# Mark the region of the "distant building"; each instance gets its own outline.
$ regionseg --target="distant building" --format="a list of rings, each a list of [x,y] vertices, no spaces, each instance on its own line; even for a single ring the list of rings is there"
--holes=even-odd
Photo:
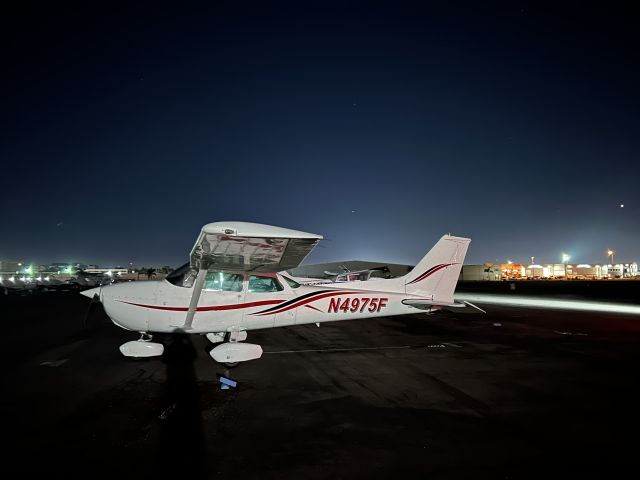
[[[632,263],[609,265],[603,266],[604,275],[610,278],[629,278],[638,276],[638,266],[636,262],[632,262]]]
[[[579,264],[577,265],[567,265],[567,274],[569,278],[580,279],[598,279],[603,277],[603,270],[601,265]]]
[[[521,279],[526,278],[526,269],[524,265],[516,263],[508,263],[506,264],[501,264],[499,265],[501,273],[502,279],[506,280]]]
[[[21,262],[6,260],[0,260],[0,272],[5,273],[14,273],[18,272],[21,268],[22,267],[22,263]]]
[[[483,265],[463,265],[460,276],[460,280],[467,281],[498,281],[502,279],[500,265],[497,265],[488,263]]]
[[[558,279],[581,280],[616,278],[631,278],[638,277],[638,266],[636,262],[623,264],[609,265],[587,264],[547,264],[543,265],[533,264],[526,266],[519,264],[497,264],[487,263],[483,265],[463,265],[459,279],[463,281],[486,281],[515,280]]]
[[[41,266],[40,270],[48,273],[52,273],[73,274],[79,270],[83,270],[87,267],[85,264],[77,262],[53,262],[45,266]]]

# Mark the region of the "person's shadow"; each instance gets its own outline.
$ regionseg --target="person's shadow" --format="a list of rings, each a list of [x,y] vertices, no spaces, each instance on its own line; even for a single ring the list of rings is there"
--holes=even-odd
[[[192,343],[191,335],[180,333],[166,336],[163,360],[166,365],[166,379],[163,405],[164,410],[159,415],[160,434],[156,473],[159,478],[202,478],[205,473],[205,459],[204,436],[198,387],[194,364],[197,357],[197,353]]]

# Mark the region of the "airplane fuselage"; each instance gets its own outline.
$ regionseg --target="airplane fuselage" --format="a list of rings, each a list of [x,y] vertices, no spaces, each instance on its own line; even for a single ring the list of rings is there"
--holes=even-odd
[[[417,313],[418,309],[402,303],[404,299],[419,298],[414,295],[384,291],[384,280],[365,282],[354,282],[317,286],[300,286],[293,289],[279,274],[270,274],[283,288],[278,291],[250,291],[246,274],[240,291],[202,290],[190,333],[204,333],[262,329],[294,325]],[[192,288],[177,286],[167,281],[143,281],[118,284],[91,290],[99,295],[107,314],[115,324],[125,329],[142,332],[174,332],[182,330],[192,294]]]

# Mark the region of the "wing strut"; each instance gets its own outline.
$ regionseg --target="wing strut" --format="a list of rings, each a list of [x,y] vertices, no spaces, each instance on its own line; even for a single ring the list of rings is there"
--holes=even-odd
[[[193,291],[190,302],[189,308],[185,319],[184,328],[186,331],[191,329],[195,313],[196,313],[197,307],[199,300],[204,284],[207,273],[207,268],[202,268],[198,270],[197,278],[194,283]]]

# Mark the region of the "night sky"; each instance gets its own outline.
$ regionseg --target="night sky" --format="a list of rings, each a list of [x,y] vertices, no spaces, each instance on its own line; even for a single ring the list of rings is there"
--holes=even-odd
[[[185,262],[202,224],[226,219],[270,224],[322,234],[326,239],[306,263],[353,259],[415,263],[445,232],[473,238],[466,263],[490,261],[559,262],[562,251],[572,254],[572,261],[605,262],[607,246],[616,250],[616,261],[640,260],[640,42],[637,12],[615,4],[515,2],[479,6],[487,2],[439,2],[430,6],[403,2],[342,2],[212,2],[204,8],[177,1],[172,9],[157,3],[121,7],[112,2],[74,7],[25,5],[22,10],[2,12],[2,204],[0,258],[43,262],[72,261],[110,265],[178,265]]]

